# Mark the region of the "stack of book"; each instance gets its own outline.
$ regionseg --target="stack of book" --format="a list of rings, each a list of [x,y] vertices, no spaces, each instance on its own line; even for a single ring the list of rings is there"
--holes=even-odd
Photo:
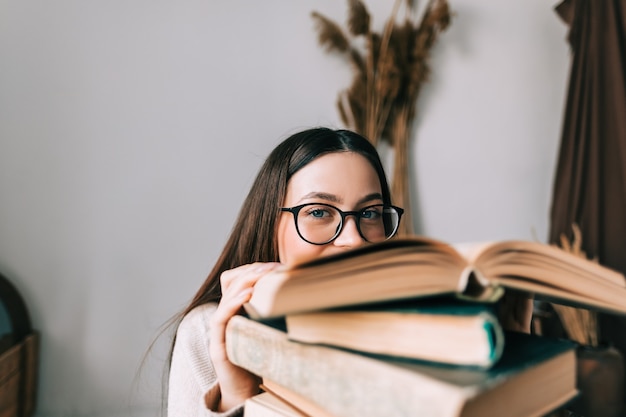
[[[263,377],[263,393],[248,400],[244,407],[246,417],[295,416],[349,417],[388,416],[542,416],[564,405],[576,395],[576,347],[571,341],[503,331],[494,314],[495,303],[505,290],[525,292],[539,298],[626,315],[626,282],[621,274],[552,246],[531,242],[501,242],[487,245],[455,247],[432,239],[415,237],[393,240],[328,257],[295,267],[276,270],[258,282],[250,302],[245,305],[247,316],[235,316],[228,323],[226,334],[227,355],[233,363]]]

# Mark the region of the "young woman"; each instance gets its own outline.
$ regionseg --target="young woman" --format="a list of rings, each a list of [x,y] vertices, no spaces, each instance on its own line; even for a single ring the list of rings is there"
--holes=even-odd
[[[262,167],[244,203],[229,239],[215,265],[189,305],[182,312],[173,344],[169,376],[168,417],[223,416],[241,415],[244,400],[259,392],[259,378],[229,362],[225,352],[225,328],[229,319],[240,312],[243,304],[249,300],[255,283],[279,264],[293,264],[391,238],[396,232],[403,210],[391,205],[390,192],[379,156],[368,140],[350,131],[315,128],[292,135],[273,150]],[[527,310],[521,310],[516,313],[526,314]]]

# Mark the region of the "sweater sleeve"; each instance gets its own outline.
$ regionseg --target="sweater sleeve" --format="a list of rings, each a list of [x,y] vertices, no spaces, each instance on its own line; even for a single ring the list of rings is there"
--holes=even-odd
[[[243,404],[224,412],[216,412],[221,395],[219,386],[209,354],[209,319],[216,308],[216,304],[211,303],[197,307],[184,317],[177,330],[176,342],[174,347],[170,370],[168,394],[168,417],[234,417],[243,415]]]

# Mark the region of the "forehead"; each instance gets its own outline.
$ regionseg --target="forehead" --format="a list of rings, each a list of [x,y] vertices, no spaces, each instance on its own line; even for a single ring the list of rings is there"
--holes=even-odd
[[[288,184],[285,205],[291,205],[296,204],[307,198],[308,195],[316,193],[333,195],[341,202],[349,203],[356,201],[366,195],[382,192],[379,178],[377,172],[369,161],[361,155],[353,152],[335,152],[317,158],[294,174]]]

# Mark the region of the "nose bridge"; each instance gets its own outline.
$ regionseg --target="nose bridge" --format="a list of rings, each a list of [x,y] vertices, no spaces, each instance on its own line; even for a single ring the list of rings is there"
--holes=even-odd
[[[354,244],[355,239],[359,243],[364,240],[360,233],[359,224],[358,224],[360,219],[358,211],[352,211],[348,212],[342,212],[343,223],[339,234],[335,240],[337,244]],[[350,216],[353,219],[349,219]]]
[[[360,219],[360,215],[359,217],[360,212],[358,211],[349,211],[345,212],[342,212],[344,224],[349,216],[353,216],[356,223],[358,223]]]
[[[347,212],[342,212],[342,221],[343,223],[341,232],[346,228],[348,221],[348,219],[351,215],[353,218],[353,222],[357,232],[358,234],[360,230],[360,212],[358,211],[345,211]]]

